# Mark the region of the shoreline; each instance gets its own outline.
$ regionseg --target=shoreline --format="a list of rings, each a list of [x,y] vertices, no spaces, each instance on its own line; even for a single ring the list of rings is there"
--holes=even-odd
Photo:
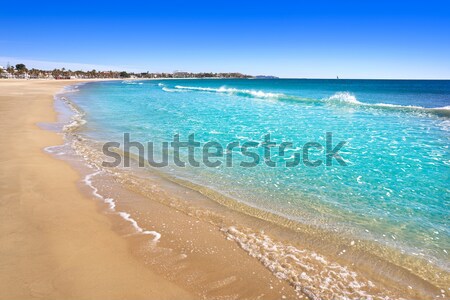
[[[303,298],[289,283],[276,277],[265,266],[242,250],[240,246],[226,237],[219,228],[208,220],[199,219],[194,210],[186,212],[175,198],[186,197],[186,204],[192,208],[200,203],[192,204],[188,202],[194,199],[189,195],[198,193],[157,175],[142,184],[149,186],[152,193],[151,197],[133,189],[129,183],[136,182],[130,177],[115,177],[107,170],[102,169],[88,158],[90,149],[81,147],[83,139],[76,129],[84,124],[82,117],[84,113],[77,112],[78,106],[69,100],[72,91],[68,89],[67,94],[62,93],[60,102],[71,109],[60,114],[71,114],[71,119],[67,115],[59,126],[69,130],[63,130],[69,143],[58,149],[65,154],[55,157],[67,161],[85,179],[78,185],[85,195],[97,201],[101,212],[108,215],[114,224],[114,231],[128,241],[131,251],[143,265],[149,265],[165,278],[167,278],[186,289],[199,298],[260,298],[264,299]],[[208,206],[204,196],[200,204]]]
[[[126,242],[111,231],[111,223],[106,216],[99,214],[95,203],[81,194],[76,185],[80,176],[64,162],[53,159],[42,150],[45,147],[62,143],[62,138],[55,133],[38,128],[37,122],[56,122],[56,114],[53,109],[53,95],[67,83],[63,81],[53,82],[8,81],[0,81],[1,120],[2,138],[4,145],[2,149],[2,192],[0,210],[1,221],[0,234],[0,254],[2,262],[0,269],[0,299],[82,299],[103,298],[120,299],[128,297],[143,299],[150,297],[165,299],[171,299],[179,297],[193,298],[192,294],[157,275],[137,262],[129,252]]]
[[[319,246],[313,244],[318,240],[308,240],[308,236],[266,220],[260,216],[236,211],[212,200],[208,190],[187,183],[177,182],[162,178],[157,174],[146,174],[142,177],[123,174],[117,176],[87,168],[84,161],[76,161],[75,156],[70,157],[50,155],[41,150],[42,155],[70,169],[77,179],[72,179],[72,186],[81,191],[80,198],[94,205],[97,217],[105,218],[110,225],[108,234],[113,234],[126,245],[127,253],[136,264],[154,275],[153,282],[157,282],[157,288],[154,292],[161,292],[159,280],[174,287],[167,288],[175,295],[154,295],[158,298],[214,297],[230,297],[234,296],[254,298],[261,296],[268,298],[294,297],[316,299],[312,290],[302,288],[301,282],[296,285],[289,277],[281,280],[274,275],[281,266],[265,260],[267,255],[274,255],[268,252],[261,254],[254,250],[255,245],[264,248],[263,242],[268,243],[269,247],[283,247],[282,243],[293,239],[304,242],[299,251],[314,250]],[[394,289],[395,282],[383,282],[384,278],[377,278],[382,270],[375,272],[367,265],[357,269],[366,271],[369,279],[376,278],[375,282]],[[60,88],[87,81],[64,81],[40,81]],[[39,120],[33,124],[56,121],[52,95],[50,107],[52,117]],[[257,235],[252,244],[248,244],[251,227],[267,231]],[[157,235],[135,234],[137,227],[139,231],[155,231],[163,237],[155,243],[151,243]],[[37,130],[56,136],[54,132],[34,128],[33,134],[37,136],[41,146],[44,142]],[[326,244],[321,244],[318,250],[330,254],[337,249],[327,249]],[[44,145],[41,149],[61,143],[61,137],[53,137],[52,144]],[[316,267],[324,267],[313,260],[324,259],[320,254],[315,256],[312,260]],[[409,298],[422,298],[423,294],[408,293]],[[347,259],[334,260],[338,257],[329,256],[333,261],[352,262]],[[401,289],[392,293],[396,299],[398,295],[403,296]],[[297,258],[304,258],[304,252],[293,253]],[[364,265],[364,255],[355,260]],[[403,280],[408,279],[408,274],[399,273]],[[114,207],[105,200],[114,198]],[[292,261],[287,261],[280,257],[283,263],[292,265]],[[145,191],[135,186],[150,186]],[[288,273],[288,269],[279,269],[278,271]],[[411,285],[422,285],[420,280]],[[120,211],[129,215],[120,216]],[[14,96],[15,90],[11,89],[10,93]],[[25,93],[16,97],[27,97]],[[230,222],[241,226],[230,226]],[[134,224],[130,219],[139,222]],[[303,274],[292,274],[298,277]],[[103,198],[103,204],[98,198]],[[25,80],[18,80],[21,84]]]
[[[431,297],[440,293],[440,289],[403,267],[403,263],[414,264],[407,255],[401,255],[392,249],[382,247],[374,242],[360,240],[356,237],[351,236],[344,240],[340,240],[341,236],[294,222],[290,224],[279,222],[282,217],[267,212],[261,215],[261,211],[255,208],[241,209],[234,206],[238,205],[241,208],[247,205],[226,197],[208,188],[174,178],[168,178],[167,175],[156,170],[148,170],[153,175],[143,174],[135,176],[126,172],[119,174],[111,175],[114,171],[110,174],[114,179],[114,190],[118,183],[134,193],[141,194],[149,201],[159,202],[167,206],[173,207],[184,213],[215,224],[216,230],[222,231],[226,238],[234,241],[251,256],[255,257],[277,277],[287,281],[298,290],[302,290],[305,282],[297,278],[301,275],[298,269],[292,268],[291,262],[285,262],[289,267],[267,258],[275,253],[268,253],[261,244],[269,239],[272,246],[289,245],[289,241],[296,241],[297,250],[303,252],[308,248],[310,257],[324,257],[317,253],[323,254],[330,260],[333,268],[341,268],[344,273],[348,271],[358,274],[359,279],[354,282],[346,282],[349,284],[365,286],[378,297],[384,293],[395,298],[406,295],[411,298],[420,299]],[[102,158],[82,140],[79,144],[83,156],[98,166]],[[319,265],[312,263],[311,267],[321,269],[320,276],[312,279],[317,283],[308,285],[319,286],[323,281],[327,281],[327,272],[332,272],[327,264]],[[190,201],[198,202],[193,205],[174,201],[167,201],[167,198],[175,198],[189,192],[193,192],[201,195],[188,197]],[[163,196],[151,189],[145,189],[147,185],[162,187]],[[419,273],[426,277],[435,274],[425,266]],[[135,214],[148,211],[147,203],[143,203]],[[302,293],[314,299],[314,293],[307,289]],[[251,228],[265,229],[269,235],[259,233]],[[255,236],[259,238],[249,241],[248,236]],[[315,295],[321,296],[320,290],[315,289]],[[247,225],[237,228],[229,224]],[[309,255],[303,254],[297,258],[304,259]],[[136,209],[135,204],[131,204],[128,209]],[[372,281],[376,282],[377,288],[371,287]],[[217,201],[217,196],[226,201]],[[279,256],[277,260],[284,261],[283,257]],[[297,274],[291,279],[288,274]],[[206,208],[206,212],[199,209]],[[270,237],[277,237],[273,241]],[[360,297],[365,294],[361,291]],[[144,224],[149,224],[144,220]],[[255,250],[255,246],[260,249]],[[212,213],[213,217],[208,216]]]
[[[175,209],[154,202],[153,208],[157,213],[158,222],[172,228],[180,239],[166,241],[186,253],[177,260],[167,256],[166,248],[161,246],[155,251],[147,236],[135,233],[132,226],[121,217],[105,212],[104,205],[92,195],[92,191],[83,183],[78,170],[63,160],[59,160],[45,152],[44,148],[63,144],[62,136],[51,131],[39,128],[37,124],[57,122],[57,115],[54,109],[54,95],[65,86],[87,81],[40,81],[8,80],[0,82],[2,114],[2,135],[6,145],[13,145],[12,149],[1,147],[4,159],[2,177],[3,190],[0,208],[1,223],[0,234],[0,255],[2,262],[0,269],[0,298],[17,299],[103,299],[186,299],[207,297],[224,297],[233,298],[237,295],[250,298],[292,298],[298,296],[289,284],[274,277],[264,266],[241,250],[238,245],[223,238],[222,232],[214,231],[208,223],[197,223],[189,216],[183,215]],[[136,194],[130,194],[123,190],[124,197],[136,198]],[[153,252],[142,255],[142,251],[150,247]],[[205,266],[204,270],[197,270],[192,266]],[[189,281],[195,280],[197,284],[192,286]],[[194,235],[189,230],[199,231]]]

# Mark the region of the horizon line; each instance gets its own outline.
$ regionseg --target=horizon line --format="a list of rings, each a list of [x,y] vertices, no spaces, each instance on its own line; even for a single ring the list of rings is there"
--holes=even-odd
[[[61,68],[69,69],[73,71],[83,71],[83,72],[95,70],[101,72],[106,72],[111,71],[118,72],[125,71],[125,72],[138,74],[143,73],[152,73],[156,74],[161,73],[172,74],[176,71],[169,72],[159,71],[140,70],[135,66],[116,66],[112,65],[90,64],[86,63],[66,62],[41,60],[12,57],[0,57],[0,66],[13,60],[12,66],[13,65],[20,63],[31,66],[36,69],[44,71],[51,71],[55,69],[63,69]],[[277,77],[277,79],[293,79],[316,80],[435,80],[448,81],[450,78],[410,78],[378,77],[374,78],[366,77],[357,78],[347,77],[340,78],[330,77],[307,77],[303,76],[299,77],[286,77],[270,74],[267,75],[263,74],[255,74],[257,75],[248,74],[237,71],[220,72],[210,71],[202,71],[198,72],[186,71],[180,71],[184,72],[197,74],[200,73],[241,73],[241,74],[255,77],[262,76],[271,77],[269,76]],[[48,67],[43,68],[44,64]],[[47,65],[55,65],[52,67]],[[184,78],[176,78],[180,80]],[[183,79],[189,79],[188,77]]]

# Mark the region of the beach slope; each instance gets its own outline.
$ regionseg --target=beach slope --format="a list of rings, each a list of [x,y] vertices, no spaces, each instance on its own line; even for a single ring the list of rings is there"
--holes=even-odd
[[[40,129],[37,123],[42,122],[52,122],[56,120],[56,114],[53,109],[53,95],[64,86],[75,82],[49,81],[0,80],[0,136],[2,143],[1,151],[0,182],[1,187],[0,204],[0,299],[34,299],[38,298],[51,299],[188,299],[192,296],[182,288],[160,277],[141,264],[130,254],[126,241],[112,231],[110,219],[99,212],[95,202],[83,196],[77,188],[76,184],[79,180],[79,175],[66,163],[52,158],[42,150],[47,146],[61,144],[62,137],[52,132]]]

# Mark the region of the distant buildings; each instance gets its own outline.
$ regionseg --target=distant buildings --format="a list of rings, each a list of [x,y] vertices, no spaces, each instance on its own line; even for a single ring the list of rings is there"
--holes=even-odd
[[[182,71],[175,71],[172,73],[154,73],[146,72],[140,73],[112,71],[95,71],[97,70],[86,71],[76,70],[78,71],[67,70],[64,68],[61,69],[47,70],[32,69],[28,70],[24,64],[17,64],[16,67],[9,66],[5,68],[0,66],[0,78],[5,79],[15,78],[20,79],[53,79],[57,80],[62,79],[87,79],[96,78],[100,79],[117,78],[128,78],[132,79],[149,78],[159,78],[163,79],[168,78],[254,78],[251,76],[235,72],[231,73],[211,73],[213,72],[194,73]]]
[[[174,71],[173,74],[173,78],[190,78],[191,76],[191,74],[187,72],[179,71]]]
[[[192,73],[180,71],[174,71],[173,74],[173,78],[252,78],[252,76],[239,73],[235,72],[231,73],[211,73],[213,72],[205,73]]]
[[[7,68],[3,68],[5,67],[0,66],[0,78],[6,78],[4,79],[14,78],[13,74],[10,74],[7,70]]]

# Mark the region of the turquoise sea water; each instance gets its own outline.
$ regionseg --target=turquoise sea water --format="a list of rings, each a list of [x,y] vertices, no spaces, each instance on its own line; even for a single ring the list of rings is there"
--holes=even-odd
[[[449,271],[450,231],[450,179],[450,81],[321,80],[275,79],[271,80],[188,80],[101,82],[84,84],[70,97],[86,114],[82,134],[90,139],[122,142],[124,132],[130,133],[132,140],[145,143],[153,141],[159,158],[163,141],[172,141],[174,134],[179,134],[182,141],[187,141],[188,135],[194,133],[196,140],[202,143],[215,140],[220,143],[256,141],[261,144],[253,150],[262,155],[261,143],[265,134],[270,134],[272,142],[293,142],[293,147],[282,156],[272,150],[272,160],[277,163],[277,167],[267,167],[263,159],[258,166],[251,168],[238,167],[240,161],[252,161],[237,149],[232,150],[234,166],[207,167],[202,163],[197,167],[178,168],[171,162],[162,171],[213,189],[244,203],[304,223],[357,236],[395,247],[410,254],[420,256]],[[326,132],[332,132],[334,146],[340,141],[347,141],[340,153],[348,166],[341,166],[333,159],[333,166],[308,167],[302,164],[292,168],[284,166],[286,161],[292,161],[295,152],[301,153],[301,147],[308,142],[318,142],[325,146]],[[324,150],[311,151],[311,159],[326,159]],[[197,150],[195,157],[201,162],[201,151]],[[188,151],[182,151],[182,157],[186,159]]]

